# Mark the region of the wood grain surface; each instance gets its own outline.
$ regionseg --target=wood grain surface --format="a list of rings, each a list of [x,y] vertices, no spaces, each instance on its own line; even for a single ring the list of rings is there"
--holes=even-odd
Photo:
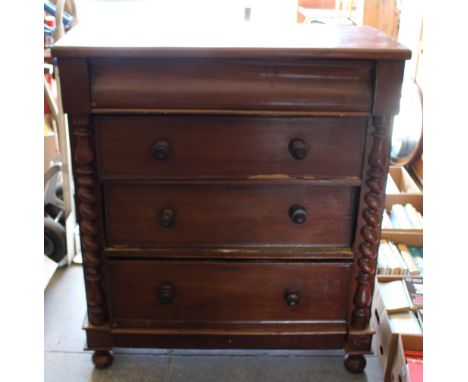
[[[139,116],[126,115],[122,116],[98,116],[94,118],[101,178],[132,179],[218,177],[226,178],[281,174],[291,177],[312,176],[327,176],[331,178],[339,176],[353,176],[359,178],[361,174],[362,158],[355,154],[363,150],[367,122],[367,118],[311,118],[307,117],[289,118],[229,116]],[[290,143],[298,138],[306,144],[307,153],[304,159],[295,159],[289,147]],[[151,149],[160,142],[166,142],[168,146],[168,158],[161,160],[155,159]]]
[[[256,321],[341,320],[345,318],[348,299],[346,287],[351,275],[351,263],[250,263],[171,261],[167,262],[147,261],[109,261],[107,267],[110,289],[111,312],[114,322],[123,319],[197,322],[242,321]],[[159,296],[161,286],[169,285],[173,290],[174,295],[171,303],[160,303]],[[299,298],[297,305],[292,307],[287,304],[284,294],[289,289],[298,294]]]
[[[197,58],[142,58],[138,59],[124,58],[113,59],[109,58],[93,59],[89,61],[91,77],[91,107],[95,109],[104,108],[144,108],[215,109],[266,110],[313,110],[370,111],[372,95],[372,61],[289,59],[242,59],[232,58],[226,59],[213,57],[209,59]]]
[[[184,184],[175,182],[156,185],[105,184],[104,190],[106,209],[107,245],[111,245],[180,247],[201,246],[296,245],[306,244],[327,245],[350,245],[354,232],[355,207],[357,191],[356,187],[342,186],[309,186],[301,184],[290,185],[281,182],[271,185],[237,183]],[[306,209],[308,216],[304,224],[296,224],[291,219],[290,210],[293,205],[301,205]],[[174,224],[167,228],[161,226],[161,214],[167,210],[173,211],[175,218]]]

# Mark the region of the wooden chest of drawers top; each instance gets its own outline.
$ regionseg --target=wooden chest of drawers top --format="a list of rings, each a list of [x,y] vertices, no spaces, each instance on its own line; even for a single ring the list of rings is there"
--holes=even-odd
[[[237,28],[221,28],[210,32],[196,27],[181,38],[180,31],[172,29],[156,29],[150,33],[137,35],[137,31],[118,30],[101,33],[97,30],[81,29],[79,25],[54,46],[53,54],[61,59],[60,69],[63,79],[63,98],[65,110],[70,113],[95,111],[196,110],[200,112],[220,111],[299,112],[379,112],[379,108],[389,107],[396,111],[398,102],[391,97],[392,88],[374,100],[375,61],[382,60],[393,64],[402,63],[411,56],[411,52],[379,31],[366,27],[326,26],[303,25],[269,28],[252,28],[244,25]],[[74,83],[74,78],[85,75],[88,81],[80,84]],[[397,75],[398,69],[391,66],[385,76]],[[399,81],[395,78],[394,84],[398,90]],[[67,85],[73,83],[73,90]]]

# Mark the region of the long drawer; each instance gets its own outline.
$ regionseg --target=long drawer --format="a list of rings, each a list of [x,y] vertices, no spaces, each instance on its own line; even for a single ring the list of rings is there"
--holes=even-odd
[[[135,59],[118,57],[118,59],[98,58],[89,59],[91,107],[97,109],[115,108],[126,109],[172,109],[187,110],[194,109],[263,110],[286,111],[291,110],[308,111],[370,111],[372,103],[374,61],[362,60],[281,59],[277,59],[193,58],[159,58]]]
[[[357,201],[357,187],[338,185],[312,185],[300,182],[286,182],[270,183],[245,181],[236,183],[228,182],[161,182],[157,184],[127,184],[109,183],[104,185],[106,229],[107,244],[144,247],[197,247],[274,245],[324,245],[349,246],[352,242]]]
[[[338,176],[361,177],[361,155],[355,154],[363,152],[367,118],[318,118],[306,117],[286,118],[234,116],[229,117],[213,116],[142,116],[133,115],[120,116],[107,115],[94,117],[99,163],[101,176],[117,178],[199,177],[203,176],[234,177],[281,174],[291,176]]]
[[[144,325],[168,322],[203,322],[266,321],[273,322],[277,321],[324,320],[345,321],[349,297],[348,287],[351,275],[352,263],[325,263],[223,262],[163,261],[122,261],[107,262],[107,273],[109,288],[109,297],[112,321],[123,325],[128,324],[133,320],[139,321]]]

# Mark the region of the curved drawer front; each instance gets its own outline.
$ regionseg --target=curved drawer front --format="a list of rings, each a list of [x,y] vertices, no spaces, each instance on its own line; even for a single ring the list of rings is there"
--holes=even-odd
[[[270,184],[259,183],[198,182],[186,183],[166,182],[155,185],[139,185],[105,184],[104,189],[106,212],[106,220],[107,244],[112,246],[163,247],[174,247],[236,245],[250,246],[261,245],[326,245],[349,246],[352,240],[357,200],[357,188],[349,186],[311,185],[287,182]]]
[[[98,109],[112,108],[143,109],[205,109],[299,111],[361,111],[366,112],[371,111],[374,62],[369,61],[302,59],[229,59],[213,58],[209,59],[191,58],[128,59],[124,58],[112,59],[96,59],[89,60],[90,64],[91,107]]]
[[[219,177],[238,177],[256,175],[286,174],[290,176],[361,176],[361,155],[363,151],[367,122],[367,118],[318,118],[302,117],[280,118],[264,117],[176,116],[98,116],[94,119],[101,176],[119,178],[145,178],[210,176]]]
[[[168,321],[210,321],[244,321],[345,320],[347,311],[349,296],[348,288],[350,280],[352,263],[248,263],[172,261],[111,261],[107,263],[112,321],[143,320]]]

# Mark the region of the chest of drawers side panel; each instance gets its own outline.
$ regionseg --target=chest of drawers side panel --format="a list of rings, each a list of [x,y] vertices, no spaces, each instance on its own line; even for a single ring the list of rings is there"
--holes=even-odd
[[[102,210],[102,198],[98,181],[98,171],[96,163],[96,156],[94,132],[90,110],[89,68],[87,58],[60,58],[59,65],[60,87],[64,111],[68,116],[68,123],[71,151],[73,176],[75,185],[75,202],[77,210],[77,219],[80,226],[80,235],[87,304],[87,313],[89,325],[99,326],[106,326],[109,320],[108,315],[104,270],[103,241],[104,236]]]
[[[105,279],[103,263],[104,259],[103,251],[104,236],[102,208],[103,203],[96,165],[96,157],[92,123],[88,114],[70,114],[69,119],[70,139],[72,148],[73,168],[75,187],[75,200],[80,231],[81,246],[88,308],[88,318],[90,323],[99,326],[107,323],[108,317],[106,304]]]
[[[361,192],[354,249],[355,253],[354,272],[356,276],[353,283],[351,299],[352,301],[350,315],[350,335],[346,346],[348,351],[361,350],[363,344],[370,349],[372,334],[368,329],[371,313],[371,308],[378,251],[381,233],[381,223],[385,202],[385,190],[390,159],[393,117],[398,113],[400,96],[404,67],[404,61],[377,61],[376,66],[376,73],[374,89],[373,116],[369,122],[369,126]]]

